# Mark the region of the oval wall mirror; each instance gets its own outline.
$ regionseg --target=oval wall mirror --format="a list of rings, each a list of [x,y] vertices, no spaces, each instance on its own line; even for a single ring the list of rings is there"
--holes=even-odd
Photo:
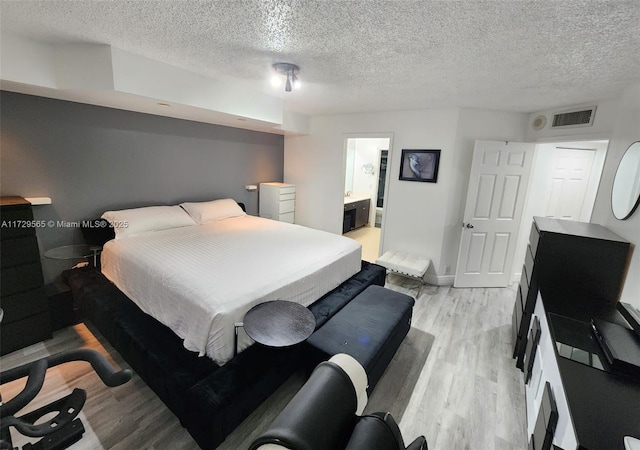
[[[624,220],[631,216],[638,206],[640,199],[640,140],[630,145],[623,156],[619,164],[614,180],[612,192],[612,210],[614,215],[617,219]]]

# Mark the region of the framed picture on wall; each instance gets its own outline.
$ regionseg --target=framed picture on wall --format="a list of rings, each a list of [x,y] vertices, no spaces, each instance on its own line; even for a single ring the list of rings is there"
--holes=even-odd
[[[438,169],[441,150],[403,149],[402,153],[399,179],[406,181],[432,182],[433,183],[437,182]]]

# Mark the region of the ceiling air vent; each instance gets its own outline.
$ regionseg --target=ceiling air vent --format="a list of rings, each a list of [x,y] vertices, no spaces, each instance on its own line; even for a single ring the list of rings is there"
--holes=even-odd
[[[569,111],[554,114],[551,128],[568,127],[581,127],[592,126],[595,115],[596,106],[593,106],[579,110]]]

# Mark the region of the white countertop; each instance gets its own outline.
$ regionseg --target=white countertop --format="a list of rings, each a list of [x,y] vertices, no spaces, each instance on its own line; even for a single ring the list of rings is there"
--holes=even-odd
[[[356,202],[364,200],[370,200],[370,196],[368,195],[353,194],[347,197],[344,197],[344,204],[347,204]]]

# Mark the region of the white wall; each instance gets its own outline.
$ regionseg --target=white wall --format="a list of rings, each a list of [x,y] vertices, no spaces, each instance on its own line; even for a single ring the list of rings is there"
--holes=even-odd
[[[368,195],[374,202],[377,195],[377,189],[379,172],[380,152],[381,149],[388,147],[388,139],[355,139],[356,143],[355,160],[353,176],[353,192],[359,194]],[[361,168],[368,164],[373,165],[374,169],[373,173],[367,173]]]
[[[311,133],[307,136],[285,137],[285,182],[297,184],[296,223],[336,233],[341,233],[343,212],[344,142],[346,135],[373,133],[393,133],[393,141],[387,170],[391,172],[385,208],[385,222],[383,230],[383,251],[390,248],[427,255],[439,265],[442,238],[444,227],[444,212],[447,206],[447,190],[450,178],[458,114],[458,109],[442,109],[313,117],[311,121]],[[406,182],[397,180],[402,148],[420,149],[442,149],[439,183]]]
[[[389,132],[394,134],[389,159],[390,182],[385,203],[385,221],[383,229],[383,251],[390,249],[419,253],[430,257],[433,263],[428,272],[428,281],[443,284],[453,280],[444,276],[445,265],[453,273],[457,259],[459,237],[473,148],[474,139],[520,140],[524,138],[527,117],[525,114],[475,110],[440,109],[315,117],[311,119],[311,133],[307,136],[285,137],[285,159],[284,176],[285,182],[297,184],[296,223],[336,233],[341,233],[343,208],[344,138],[348,134]],[[402,181],[398,179],[402,148],[407,149],[442,149],[437,183]]]
[[[45,87],[56,87],[57,83],[56,79],[55,62],[52,45],[18,37],[12,34],[2,33],[0,36],[1,52],[0,77],[2,80],[11,81]]]
[[[464,213],[475,140],[518,141],[523,141],[525,133],[527,118],[526,114],[498,111],[492,111],[469,109],[461,109],[456,134],[456,149],[453,164],[453,174],[450,178],[448,207],[446,213],[445,227],[442,242],[442,262],[438,273],[445,275],[451,274],[452,283],[456,267]]]
[[[633,251],[620,301],[632,303],[636,308],[640,308],[640,252],[637,247],[640,243],[640,213],[638,209],[628,220],[616,220],[611,211],[611,193],[614,179],[618,164],[627,148],[634,142],[640,140],[640,83],[626,90],[619,99],[619,105],[616,111],[613,130],[601,181],[591,221],[603,225],[622,237],[632,242],[636,247]]]

